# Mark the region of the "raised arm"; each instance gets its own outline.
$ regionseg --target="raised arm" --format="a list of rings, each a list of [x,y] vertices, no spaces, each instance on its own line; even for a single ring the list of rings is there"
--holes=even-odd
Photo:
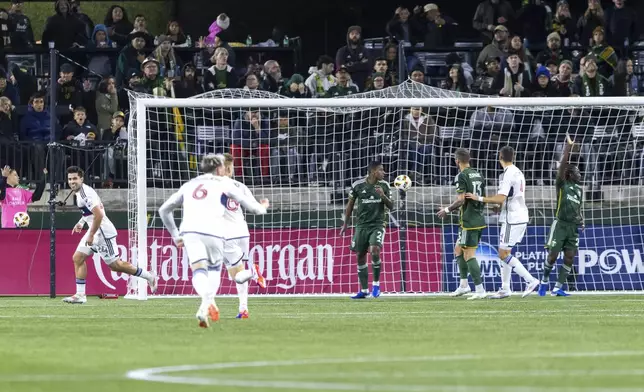
[[[182,205],[183,201],[183,197],[181,193],[177,192],[172,195],[159,209],[159,215],[164,225],[174,240],[175,244],[179,245],[181,242],[179,231],[176,225],[174,217],[174,210],[178,208]]]
[[[566,143],[564,147],[563,155],[559,166],[557,178],[560,180],[563,180],[566,171],[569,165],[569,158],[572,147],[574,143],[568,134],[566,137]]]

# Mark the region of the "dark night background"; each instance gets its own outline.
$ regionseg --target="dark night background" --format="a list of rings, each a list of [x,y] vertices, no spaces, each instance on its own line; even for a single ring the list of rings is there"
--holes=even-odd
[[[302,40],[305,64],[314,64],[319,55],[324,54],[334,56],[337,49],[345,44],[347,28],[352,25],[360,25],[363,29],[363,37],[376,37],[385,35],[385,24],[392,17],[397,6],[402,5],[412,10],[414,6],[434,2],[440,7],[441,12],[457,20],[461,26],[463,37],[473,39],[478,37],[471,25],[472,18],[480,0],[443,0],[422,2],[396,1],[342,0],[305,1],[297,0],[243,0],[237,1],[183,0],[176,2],[175,10],[177,17],[188,33],[195,37],[205,34],[209,26],[219,13],[225,12],[231,17],[231,27],[228,32],[228,39],[244,42],[247,35],[251,35],[254,41],[263,41],[269,38],[274,26],[280,26],[289,37],[301,36]],[[574,17],[578,17],[586,8],[587,0],[568,0]],[[631,1],[629,5],[638,9],[640,14],[644,16],[644,1]],[[515,10],[520,8],[522,0],[512,0]],[[602,5],[606,7],[612,5],[612,0],[602,0]],[[556,1],[552,0],[547,2],[555,11]]]

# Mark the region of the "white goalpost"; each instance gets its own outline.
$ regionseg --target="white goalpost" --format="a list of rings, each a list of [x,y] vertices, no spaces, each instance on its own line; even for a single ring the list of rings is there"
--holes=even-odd
[[[516,150],[516,163],[528,180],[526,193],[531,219],[524,241],[512,251],[534,276],[540,276],[547,253],[543,247],[557,207],[554,181],[565,137],[568,133],[575,141],[572,158],[583,174],[585,230],[580,236],[579,253],[567,285],[573,291],[588,293],[644,292],[644,190],[644,97],[567,98],[499,98],[456,93],[410,82],[386,89],[337,99],[287,99],[271,93],[239,90],[220,90],[185,99],[162,98],[132,93],[128,151],[129,175],[128,204],[129,244],[134,264],[158,273],[161,279],[157,296],[193,296],[188,262],[181,250],[175,248],[155,212],[172,192],[198,173],[196,164],[206,152],[230,152],[234,158],[237,178],[249,186],[255,196],[272,200],[268,216],[247,216],[251,230],[250,255],[267,279],[267,289],[251,288],[251,295],[343,295],[358,291],[355,258],[348,248],[352,231],[341,237],[339,233],[350,184],[366,174],[366,164],[376,159],[384,164],[388,181],[403,173],[413,178],[413,186],[407,193],[397,192],[384,244],[382,288],[388,294],[438,294],[452,291],[458,284],[458,273],[453,253],[458,227],[457,213],[442,222],[434,214],[456,198],[454,181],[457,171],[452,154],[458,148],[470,149],[474,166],[487,180],[488,195],[494,195],[501,171],[497,150],[508,144]],[[500,272],[496,257],[499,233],[498,215],[489,208],[486,215],[488,225],[477,253],[487,291],[500,287]],[[149,297],[146,280],[131,278],[126,298],[145,299]],[[235,294],[234,283],[224,277],[221,293]],[[521,282],[514,276],[513,288],[519,291]]]

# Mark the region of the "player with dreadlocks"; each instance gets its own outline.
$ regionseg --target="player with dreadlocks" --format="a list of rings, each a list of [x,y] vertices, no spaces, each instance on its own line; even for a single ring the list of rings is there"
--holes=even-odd
[[[574,142],[567,136],[562,159],[559,168],[556,182],[557,206],[555,219],[551,227],[546,247],[549,251],[548,257],[544,265],[544,270],[538,293],[544,297],[549,287],[549,278],[560,252],[564,250],[564,262],[559,269],[557,282],[551,292],[551,296],[570,296],[563,289],[563,285],[572,269],[573,261],[579,246],[579,229],[584,230],[584,222],[582,213],[583,195],[581,184],[581,175],[578,167],[569,163],[569,158]]]

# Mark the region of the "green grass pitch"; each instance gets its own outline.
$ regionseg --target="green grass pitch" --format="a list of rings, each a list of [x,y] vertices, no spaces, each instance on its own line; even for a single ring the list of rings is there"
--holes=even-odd
[[[356,302],[343,298],[250,298],[251,319],[236,321],[237,299],[219,299],[223,319],[207,330],[199,329],[194,318],[198,299],[157,299],[144,302],[90,299],[86,305],[65,305],[58,299],[0,299],[0,391],[12,392],[39,391],[55,392],[134,391],[138,392],[215,391],[495,391],[521,392],[542,391],[644,391],[644,385],[644,300],[643,296],[580,296],[567,298],[535,297],[469,302],[463,298],[429,297],[384,297]]]

